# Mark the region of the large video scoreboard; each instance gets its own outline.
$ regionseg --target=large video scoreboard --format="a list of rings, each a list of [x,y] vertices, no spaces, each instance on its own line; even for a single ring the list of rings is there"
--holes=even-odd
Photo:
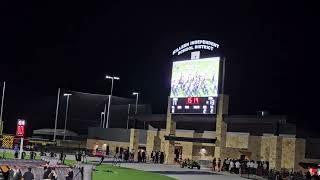
[[[171,113],[176,114],[215,114],[217,102],[219,81],[220,57],[210,57],[201,59],[191,60],[177,61],[173,62],[171,84],[171,90],[170,94],[171,102]]]

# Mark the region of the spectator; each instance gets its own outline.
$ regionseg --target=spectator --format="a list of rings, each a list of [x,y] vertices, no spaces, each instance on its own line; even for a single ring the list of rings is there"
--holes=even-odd
[[[241,165],[238,159],[235,164],[235,173],[238,174],[239,174],[240,165]]]
[[[154,151],[152,151],[150,155],[150,157],[152,160],[153,162],[154,160]]]
[[[23,179],[26,180],[33,180],[34,179],[34,175],[31,171],[31,169],[29,166],[28,171],[26,171],[23,175]]]
[[[163,164],[164,162],[164,152],[161,152],[160,155],[160,163]]]
[[[17,160],[18,157],[19,151],[18,145],[16,145],[14,149],[14,156]]]
[[[49,175],[49,179],[53,180],[57,180],[58,176],[55,170],[55,168],[52,168],[50,174]]]
[[[142,151],[141,155],[142,153],[142,162],[145,163],[146,163],[146,152],[144,151]]]
[[[17,167],[14,167],[12,180],[21,180],[22,176],[21,170]]]
[[[213,161],[212,166],[212,170],[215,171],[216,169],[216,158],[214,158]]]
[[[258,163],[259,162],[255,161],[253,166],[254,170],[254,174],[257,174],[258,168]]]
[[[230,162],[229,172],[232,173],[234,172],[234,161],[232,159]]]
[[[221,169],[221,160],[222,159],[218,158],[218,162],[217,169],[219,173]]]
[[[228,157],[225,162],[226,166],[226,171],[229,171],[230,161]]]
[[[51,167],[49,167],[45,166],[44,169],[43,179],[49,179],[49,175],[51,172]]]
[[[66,175],[66,180],[72,180],[73,178],[73,170],[70,166],[68,169],[68,171]]]
[[[159,151],[157,151],[155,155],[155,163],[159,163]]]

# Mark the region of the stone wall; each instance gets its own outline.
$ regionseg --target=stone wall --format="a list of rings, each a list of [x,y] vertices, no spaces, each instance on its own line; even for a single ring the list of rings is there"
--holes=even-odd
[[[249,138],[248,134],[231,133],[227,133],[226,147],[231,148],[248,148],[248,138]]]
[[[109,141],[101,140],[91,139],[87,139],[87,149],[93,150],[98,147],[99,149],[106,150],[106,147],[109,146],[109,151],[113,153],[115,153],[117,147],[127,149],[129,146],[129,142],[123,142]]]
[[[293,169],[294,167],[295,160],[296,144],[296,139],[294,138],[283,138],[282,141],[282,153],[281,164],[281,168],[289,169]]]

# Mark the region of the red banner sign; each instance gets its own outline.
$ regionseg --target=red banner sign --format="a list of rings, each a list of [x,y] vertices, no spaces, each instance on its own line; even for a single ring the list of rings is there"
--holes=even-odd
[[[19,119],[17,125],[16,136],[23,137],[25,133],[25,120],[23,120]]]

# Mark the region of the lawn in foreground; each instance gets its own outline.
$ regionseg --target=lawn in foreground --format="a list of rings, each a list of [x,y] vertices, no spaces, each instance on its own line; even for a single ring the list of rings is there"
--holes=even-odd
[[[107,165],[103,165],[97,166],[95,171],[93,173],[93,180],[104,180],[108,179],[121,180],[174,180],[174,178],[168,177],[160,174],[148,172],[132,169],[120,167],[110,166],[112,165]]]

